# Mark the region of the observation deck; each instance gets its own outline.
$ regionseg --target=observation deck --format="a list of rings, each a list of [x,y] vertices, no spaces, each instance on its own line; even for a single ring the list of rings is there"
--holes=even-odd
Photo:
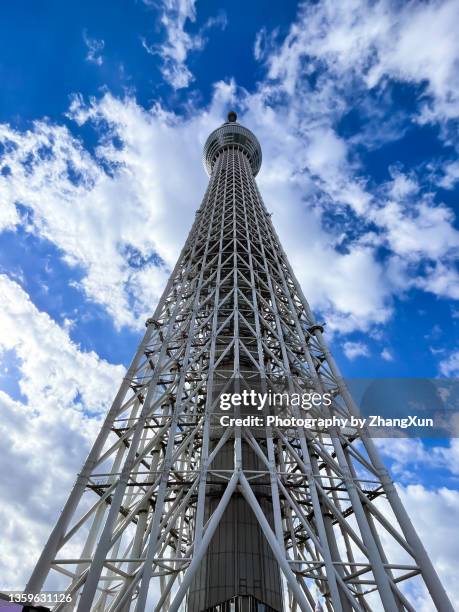
[[[214,164],[221,151],[230,146],[238,146],[248,156],[254,177],[258,174],[261,166],[262,158],[261,146],[258,140],[250,130],[237,123],[237,114],[232,110],[228,115],[226,122],[210,134],[205,144],[203,154],[203,160],[205,168],[210,177]]]

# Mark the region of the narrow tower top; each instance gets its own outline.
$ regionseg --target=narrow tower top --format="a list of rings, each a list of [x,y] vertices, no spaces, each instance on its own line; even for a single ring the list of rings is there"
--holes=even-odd
[[[261,166],[262,156],[261,147],[255,135],[248,129],[237,122],[237,115],[235,111],[230,111],[227,116],[227,121],[209,135],[204,147],[203,156],[204,165],[209,176],[211,175],[215,161],[223,150],[230,147],[238,147],[249,159],[254,177],[257,175]]]

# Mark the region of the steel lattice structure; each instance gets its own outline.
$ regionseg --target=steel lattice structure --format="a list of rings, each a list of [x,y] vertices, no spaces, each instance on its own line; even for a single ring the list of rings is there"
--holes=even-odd
[[[215,427],[211,419],[219,392],[234,383],[250,388],[256,378],[261,388],[280,380],[333,394],[335,414],[350,415],[357,410],[323,338],[323,327],[317,324],[282,248],[254,180],[262,161],[258,140],[229,113],[228,121],[210,135],[203,156],[211,180],[182,252],[105,421],[25,590],[40,593],[49,575],[58,572],[67,582],[67,592],[75,595],[74,604],[57,604],[52,610],[129,612],[151,609],[146,603],[156,596],[154,611],[315,610],[319,593],[328,612],[415,611],[405,584],[424,582],[438,611],[454,611],[371,439],[355,431],[270,428]],[[392,560],[393,551],[403,551],[406,561]]]

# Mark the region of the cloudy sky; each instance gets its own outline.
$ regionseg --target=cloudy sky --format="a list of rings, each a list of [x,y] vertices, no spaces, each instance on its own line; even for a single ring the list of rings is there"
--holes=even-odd
[[[33,3],[19,0],[3,10],[0,25],[0,356],[1,455],[0,474],[0,574],[3,588],[22,587],[140,338],[145,318],[152,312],[199,205],[207,182],[200,155],[208,133],[222,122],[231,107],[260,140],[265,158],[257,181],[290,259],[319,320],[326,322],[327,337],[346,376],[458,376],[459,287],[457,206],[459,191],[459,0],[406,2],[352,0],[308,2],[166,0]],[[454,582],[459,556],[459,446],[456,441],[385,441],[381,448],[420,533],[459,609],[459,585]],[[431,610],[419,591],[416,610]]]

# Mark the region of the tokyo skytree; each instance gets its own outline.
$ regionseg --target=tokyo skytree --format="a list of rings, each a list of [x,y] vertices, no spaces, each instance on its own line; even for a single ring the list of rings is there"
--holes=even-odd
[[[230,112],[226,122],[209,135],[202,156],[210,180],[191,230],[153,316],[146,321],[146,331],[105,420],[25,589],[30,594],[63,587],[69,600],[55,603],[52,611],[161,612],[290,612],[322,610],[330,612],[415,612],[414,594],[425,587],[437,611],[453,612],[453,608],[373,442],[364,429],[285,426],[264,422],[255,428],[242,425],[243,410],[238,408],[224,426],[219,401],[223,394],[254,390],[263,392],[281,385],[291,393],[309,390],[332,398],[328,414],[346,416],[359,413],[323,337],[324,326],[317,323],[287,258],[255,182],[263,157],[257,137]]]

